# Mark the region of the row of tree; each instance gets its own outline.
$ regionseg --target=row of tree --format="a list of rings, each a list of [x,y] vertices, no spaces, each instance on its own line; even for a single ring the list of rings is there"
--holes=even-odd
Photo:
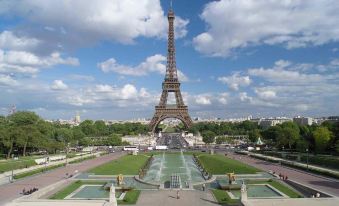
[[[70,147],[79,146],[102,145],[109,145],[116,146],[128,143],[122,141],[120,136],[125,135],[144,134],[148,132],[148,127],[139,123],[130,123],[106,125],[104,121],[99,121],[85,120],[78,126],[72,127],[69,125],[62,125],[45,121],[33,112],[21,111],[6,117],[0,115],[0,154],[2,154],[8,158],[13,154],[25,156],[28,153],[40,151],[47,151],[50,153],[55,153],[59,151],[66,150]]]
[[[267,145],[280,149],[296,150],[304,153],[306,149],[319,153],[339,153],[339,122],[334,122],[326,121],[320,125],[313,125],[309,126],[305,125],[299,125],[293,122],[285,122],[279,125],[273,126],[266,129],[261,128],[257,123],[249,121],[245,121],[240,123],[231,123],[227,122],[221,123],[198,123],[194,124],[190,131],[196,133],[200,132],[205,143],[215,143],[220,144],[226,141],[233,141],[228,137],[223,136],[226,135],[247,135],[249,142],[255,143],[260,136]]]

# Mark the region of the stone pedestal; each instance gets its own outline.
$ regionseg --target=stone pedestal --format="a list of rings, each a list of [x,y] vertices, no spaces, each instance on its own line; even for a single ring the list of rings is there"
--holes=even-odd
[[[214,149],[210,149],[210,154],[213,155],[214,153]]]
[[[112,184],[110,188],[109,199],[109,205],[113,206],[117,206],[117,202],[115,188],[113,184]]]

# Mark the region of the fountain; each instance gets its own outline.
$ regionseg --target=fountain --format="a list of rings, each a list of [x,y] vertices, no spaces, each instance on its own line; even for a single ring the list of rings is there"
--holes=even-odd
[[[171,188],[172,176],[176,176],[180,177],[180,186],[187,188],[193,188],[192,183],[202,182],[205,180],[203,177],[201,172],[193,160],[193,155],[185,155],[182,150],[180,153],[165,153],[154,155],[154,159],[151,164],[149,169],[142,180],[151,184],[163,185],[167,188]]]

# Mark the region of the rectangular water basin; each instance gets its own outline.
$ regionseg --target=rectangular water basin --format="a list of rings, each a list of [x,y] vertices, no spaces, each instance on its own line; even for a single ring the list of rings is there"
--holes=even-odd
[[[267,185],[247,185],[247,194],[249,198],[275,198],[284,197],[284,196],[274,189]],[[236,198],[240,198],[240,190],[231,190],[230,193]]]

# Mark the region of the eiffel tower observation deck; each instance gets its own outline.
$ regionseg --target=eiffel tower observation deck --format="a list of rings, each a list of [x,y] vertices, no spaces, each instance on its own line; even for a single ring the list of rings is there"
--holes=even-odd
[[[185,105],[181,94],[180,87],[176,65],[175,50],[175,43],[174,24],[175,16],[174,12],[171,7],[168,13],[168,21],[169,25],[168,34],[168,47],[167,60],[166,73],[165,78],[162,84],[162,93],[159,104],[155,108],[155,113],[150,123],[150,129],[154,132],[158,124],[163,120],[169,118],[173,118],[180,119],[183,123],[186,128],[188,128],[192,125],[192,121],[189,115],[188,111],[188,107]],[[168,104],[168,99],[169,93],[174,93],[175,100],[175,104]]]

